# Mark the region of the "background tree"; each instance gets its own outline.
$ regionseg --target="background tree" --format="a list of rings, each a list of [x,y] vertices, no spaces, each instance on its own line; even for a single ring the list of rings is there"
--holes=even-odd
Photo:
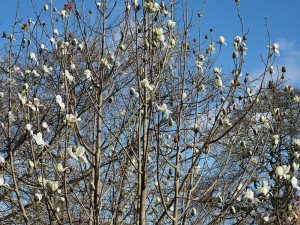
[[[71,1],[63,4],[50,1],[41,7],[36,1],[31,3],[36,16],[24,23],[19,22],[18,7],[12,33],[2,33],[7,43],[2,49],[0,100],[1,113],[0,204],[1,215],[0,220],[3,224],[200,224],[283,224],[296,221],[298,212],[296,192],[299,188],[297,182],[299,163],[299,98],[291,86],[285,87],[285,68],[274,65],[280,48],[268,38],[268,53],[263,59],[264,71],[260,74],[249,75],[244,69],[247,37],[240,13],[240,2],[236,1],[241,27],[241,34],[231,41],[233,67],[231,74],[221,70],[219,60],[226,43],[223,36],[216,36],[212,29],[206,34],[200,32],[202,11],[195,20],[189,14],[185,1],[180,2],[128,1],[104,1],[100,2]]]

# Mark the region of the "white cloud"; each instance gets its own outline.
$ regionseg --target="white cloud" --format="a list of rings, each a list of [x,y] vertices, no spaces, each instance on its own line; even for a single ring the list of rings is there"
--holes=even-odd
[[[292,41],[288,41],[287,39],[281,39],[277,42],[280,46],[280,52],[279,63],[285,66],[287,70],[286,77],[288,81],[288,84],[291,84],[292,86],[300,88],[300,46],[296,46],[298,45],[296,43]]]

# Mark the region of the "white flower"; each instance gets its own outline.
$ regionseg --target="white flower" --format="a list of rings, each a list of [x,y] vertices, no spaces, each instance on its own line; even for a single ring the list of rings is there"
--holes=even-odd
[[[51,36],[50,41],[53,45],[56,45],[56,41],[54,37],[52,37]]]
[[[170,114],[171,114],[171,111],[168,109],[166,104],[164,103],[163,105],[159,106],[157,104],[157,109],[162,112],[164,113],[166,119],[168,119]]]
[[[232,124],[229,119],[228,117],[225,117],[222,121],[225,125],[229,127],[233,125]]]
[[[135,8],[139,7],[138,6],[138,0],[132,0],[132,4],[134,7]]]
[[[46,48],[44,44],[41,44],[40,47],[41,50],[45,50]]]
[[[150,3],[145,2],[144,5],[145,10],[149,12],[151,14],[160,10],[160,5],[158,3],[148,2]]]
[[[298,190],[300,190],[300,187],[298,186],[298,182],[297,178],[293,176],[291,180],[292,187]]]
[[[54,36],[57,36],[59,33],[57,29],[55,29],[57,28],[53,29],[53,32]]]
[[[296,103],[300,103],[300,97],[296,95],[294,98],[294,100]]]
[[[266,121],[266,117],[263,115],[261,115],[259,120],[261,123],[265,123]]]
[[[58,181],[52,181],[48,180],[47,185],[48,188],[53,192],[57,190],[58,190],[59,185]]]
[[[197,60],[195,63],[197,67],[198,67],[201,72],[203,71],[203,66],[204,62],[203,61]]]
[[[262,184],[262,186],[258,187],[258,191],[264,195],[264,196],[268,194],[270,189],[270,186],[269,186],[267,181],[263,181]]]
[[[81,121],[81,120],[80,116],[79,119],[76,115],[72,114],[66,114],[66,119],[63,121],[69,125],[72,123],[75,123]]]
[[[79,45],[78,43],[78,50],[81,51],[84,49],[84,43],[80,43]]]
[[[23,105],[25,105],[27,100],[27,97],[24,95],[20,93],[18,93],[18,97],[22,104]]]
[[[155,30],[154,28],[154,33],[158,41],[159,40],[160,42],[164,42],[165,38],[164,35],[163,28],[156,28]]]
[[[198,88],[199,88],[199,91],[205,91],[205,85],[204,84],[200,84]]]
[[[157,197],[156,200],[158,203],[161,203],[161,198],[159,197]]]
[[[275,171],[275,174],[278,179],[283,179],[281,178],[288,179],[290,178],[289,171],[290,173],[290,166],[282,165],[284,166],[278,166]]]
[[[244,198],[252,201],[254,200],[254,192],[252,190],[248,189],[245,194]]]
[[[111,66],[113,65],[109,64],[109,63],[107,59],[106,58],[102,58],[101,60],[101,64],[109,69],[111,69]],[[124,47],[125,49],[125,46]]]
[[[34,169],[35,165],[33,161],[29,160],[28,159],[28,164],[30,168],[30,169]]]
[[[17,119],[16,118],[12,111],[9,111],[8,114],[8,119],[13,122]]]
[[[263,221],[267,223],[269,222],[269,216],[268,215],[264,215],[263,217]]]
[[[38,180],[39,184],[45,187],[46,187],[46,186],[48,182],[48,180],[43,177],[39,176],[41,177],[38,177]]]
[[[131,7],[131,5],[127,2],[126,6],[126,10],[129,11],[130,11]]]
[[[45,65],[42,65],[40,68],[41,72],[48,74],[52,73],[51,72],[51,68],[49,68]]]
[[[209,46],[206,51],[208,51],[206,52],[212,54],[215,53],[215,49],[212,43],[210,44],[209,45]]]
[[[31,52],[29,56],[29,58],[31,61],[35,61],[38,65],[38,60],[35,53]]]
[[[168,20],[167,23],[167,27],[170,31],[172,29],[176,26],[176,22],[172,21],[173,20]]]
[[[225,44],[223,45],[227,45],[225,41],[225,38],[222,36],[219,37],[219,42],[218,43],[222,45]]]
[[[56,95],[56,103],[58,103],[61,109],[61,111],[64,111],[65,109],[65,103],[62,102],[62,98],[61,95]]]
[[[71,70],[75,70],[76,69],[76,65],[75,64],[71,64],[70,67]]]
[[[4,164],[5,162],[5,161],[4,157],[0,156],[0,164]]]
[[[89,79],[91,78],[91,71],[87,69],[84,71],[84,74],[88,80]]]
[[[9,187],[9,184],[5,183],[4,177],[3,174],[0,174],[0,187],[5,186],[5,187]]]
[[[26,124],[25,126],[27,131],[28,130],[29,131],[31,135],[33,135],[32,126],[31,124]]]
[[[223,84],[220,76],[218,75],[216,75],[215,84],[216,86],[222,88],[223,86]]]
[[[46,132],[50,132],[50,130],[48,124],[46,122],[42,122],[42,127],[48,131]]]
[[[70,146],[67,150],[68,154],[73,158],[77,160],[81,163],[86,162],[84,163],[88,164],[87,158],[84,156],[85,154],[86,149],[82,146],[80,146],[76,148],[75,152],[74,153],[72,149]]]
[[[277,43],[275,43],[270,46],[268,46],[271,50],[272,53],[276,53],[274,54],[278,56],[280,55],[279,48],[279,44]]]
[[[300,148],[300,139],[293,139],[293,143],[296,145],[298,145],[296,146]]]
[[[141,85],[150,91],[152,91],[154,88],[154,86],[149,84],[149,81],[147,79],[143,79],[141,82]]]
[[[44,140],[43,141],[42,133],[40,132],[36,134],[33,134],[33,139],[35,140],[36,144],[40,146],[44,146],[46,144]]]
[[[32,70],[31,74],[35,76],[33,77],[39,77],[40,75],[36,70]]]
[[[56,170],[58,173],[62,173],[68,168],[63,168],[62,164],[60,163],[59,162],[56,166]]]
[[[35,192],[34,199],[36,202],[40,202],[42,199],[42,194],[36,193]]]
[[[273,137],[273,143],[274,145],[278,145],[279,143],[279,135],[273,135],[272,139]]]
[[[139,93],[134,89],[136,88],[131,87],[130,89],[130,93],[133,97],[133,94],[137,99],[139,97]]]
[[[236,36],[234,40],[235,43],[240,43],[242,40],[243,39],[239,36]]]
[[[37,107],[41,107],[44,105],[41,104],[39,99],[38,98],[34,98],[33,101],[34,105]]]
[[[292,166],[293,171],[297,171],[299,168],[299,164],[294,162],[293,161]]]
[[[248,87],[247,86],[246,91],[247,95],[251,97],[252,96],[252,92],[250,88]]]
[[[68,16],[65,9],[62,9],[60,13],[60,16],[65,17],[67,17]]]
[[[70,83],[75,81],[75,80],[74,76],[71,75],[68,70],[65,70],[64,75],[68,81],[69,83],[70,81]]]
[[[26,106],[30,107],[34,112],[39,110],[38,109],[31,101],[28,101],[28,105],[27,103]]]
[[[221,71],[222,70],[217,67],[215,67],[214,66],[213,71],[215,74],[219,74]]]
[[[102,3],[98,2],[97,1],[96,5],[98,9],[101,7]]]

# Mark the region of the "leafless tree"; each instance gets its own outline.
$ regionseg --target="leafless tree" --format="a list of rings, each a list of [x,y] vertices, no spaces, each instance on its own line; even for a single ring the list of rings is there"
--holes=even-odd
[[[12,31],[2,33],[6,44],[1,50],[0,123],[0,223],[5,224],[223,224],[280,224],[295,223],[298,218],[298,198],[296,193],[300,188],[297,183],[300,151],[299,126],[299,108],[300,98],[291,86],[286,86],[285,77],[286,68],[276,65],[279,49],[278,44],[271,42],[267,24],[268,37],[266,43],[267,55],[260,58],[265,67],[261,74],[249,74],[244,70],[247,48],[247,35],[240,12],[240,2],[236,0],[237,13],[241,24],[240,34],[227,47],[224,36],[215,35],[214,30],[202,31],[201,23],[205,2],[195,19],[188,10],[188,1],[155,2],[151,1],[104,1],[99,2],[73,0],[67,3],[48,1],[43,5],[38,1],[31,1],[34,16],[25,23],[19,19],[19,2]],[[223,48],[232,48],[232,72],[223,71],[218,67]]]

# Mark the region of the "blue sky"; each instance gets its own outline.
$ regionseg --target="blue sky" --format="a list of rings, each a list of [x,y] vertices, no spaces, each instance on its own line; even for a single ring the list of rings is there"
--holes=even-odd
[[[290,80],[290,83],[300,88],[300,76],[298,72],[300,69],[300,20],[297,13],[300,9],[300,0],[241,0],[241,11],[244,22],[245,29],[249,31],[248,40],[247,44],[249,49],[247,55],[245,68],[250,71],[243,71],[245,72],[256,73],[260,72],[263,66],[260,59],[260,54],[266,54],[267,36],[265,25],[265,17],[268,17],[270,31],[272,42],[279,42],[281,54],[277,61],[280,66],[284,64],[287,68],[287,76]],[[234,0],[207,0],[202,20],[202,32],[208,32],[209,28],[213,28],[215,37],[222,35],[226,38],[228,45],[224,51],[223,59],[230,58],[232,50],[231,44],[232,40],[236,35],[240,35],[240,27]],[[12,24],[14,17],[14,10],[17,4],[17,0],[6,0],[4,5],[0,9],[0,24],[1,30],[7,30],[9,34],[9,24]],[[30,0],[21,0],[21,9],[19,18],[25,21],[31,16]],[[194,11],[195,17],[203,4],[203,0],[187,0],[189,9]],[[231,66],[231,61],[225,60],[219,66],[229,70]],[[58,0],[56,2],[57,6],[62,6],[66,1]],[[47,1],[39,0],[41,4]],[[124,6],[123,0],[118,0]]]

